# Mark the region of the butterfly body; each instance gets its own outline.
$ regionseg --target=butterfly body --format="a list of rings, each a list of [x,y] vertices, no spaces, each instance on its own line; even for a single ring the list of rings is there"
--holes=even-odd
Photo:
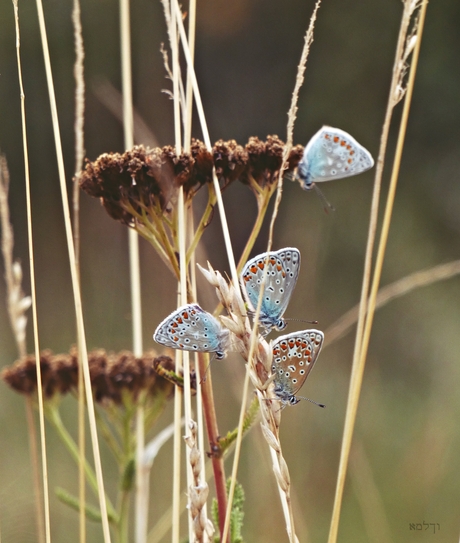
[[[222,326],[220,322],[210,314],[205,311],[197,304],[188,304],[179,308],[162,321],[155,331],[153,337],[156,342],[172,348],[190,351],[215,353],[217,359],[221,359],[225,357],[226,352],[230,345],[230,331]]]
[[[269,332],[272,328],[283,330],[286,326],[286,322],[282,317],[287,307],[297,281],[301,261],[300,252],[295,248],[288,247],[280,250],[261,254],[248,261],[244,266],[241,276],[241,283],[251,312],[255,312],[257,307],[265,271],[266,275],[259,322]]]
[[[272,372],[274,375],[274,393],[281,402],[283,406],[288,405],[294,405],[300,401],[300,398],[296,397],[296,393],[300,390],[312,369],[318,357],[322,347],[324,339],[324,335],[321,331],[313,329],[296,332],[279,337],[273,344],[273,351]]]
[[[303,190],[310,190],[315,183],[348,177],[361,173],[371,168],[375,164],[371,154],[348,133],[340,129],[327,126],[323,126],[311,139],[305,148],[303,157],[298,166],[298,176],[301,181]]]

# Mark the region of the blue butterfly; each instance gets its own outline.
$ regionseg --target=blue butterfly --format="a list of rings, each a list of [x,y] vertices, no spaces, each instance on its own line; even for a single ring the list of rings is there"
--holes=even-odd
[[[324,335],[321,331],[313,329],[297,332],[281,336],[273,343],[273,348],[272,372],[274,375],[274,393],[281,402],[283,408],[287,405],[295,405],[300,401],[301,397],[296,397],[296,393],[300,390],[312,369],[318,357],[322,347],[324,339]],[[323,404],[317,404],[323,407]]]
[[[342,130],[328,126],[323,126],[310,140],[304,150],[303,157],[298,166],[297,173],[298,177],[302,182],[302,188],[309,191],[315,183],[348,177],[361,173],[373,167],[374,161],[370,153],[349,134]]]
[[[231,333],[228,329],[224,328],[218,320],[210,314],[205,311],[197,304],[187,304],[177,309],[161,322],[157,328],[153,336],[154,340],[158,343],[172,348],[190,351],[215,353],[217,359],[223,359],[231,345]]]
[[[267,252],[257,256],[245,263],[241,276],[241,283],[251,312],[255,312],[257,306],[266,264],[267,269],[260,315],[260,324],[265,327],[267,334],[273,327],[277,330],[283,330],[287,325],[282,317],[288,305],[297,281],[300,267],[301,258],[299,249],[288,247],[278,251],[270,252],[267,259]]]

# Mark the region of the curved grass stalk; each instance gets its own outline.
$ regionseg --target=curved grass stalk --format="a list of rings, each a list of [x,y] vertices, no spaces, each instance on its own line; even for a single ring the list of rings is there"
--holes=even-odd
[[[460,259],[446,264],[441,264],[429,269],[416,272],[394,282],[380,289],[376,298],[376,309],[382,307],[394,299],[401,297],[418,288],[430,285],[439,281],[453,277],[460,274]],[[360,305],[358,304],[337,319],[325,332],[325,336],[328,338],[327,347],[344,336],[357,321],[359,313]]]

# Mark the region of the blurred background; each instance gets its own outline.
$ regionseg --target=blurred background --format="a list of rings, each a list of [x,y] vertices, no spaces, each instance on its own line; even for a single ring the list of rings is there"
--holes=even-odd
[[[365,374],[339,532],[339,542],[457,541],[460,529],[460,394],[459,335],[460,277],[454,277],[395,300],[376,313]],[[441,0],[429,4],[393,219],[381,284],[385,285],[411,273],[460,258],[460,71],[458,67],[460,4],[455,0]],[[233,138],[244,145],[250,136],[276,135],[285,140],[287,115],[305,33],[314,4],[313,0],[278,2],[274,0],[199,0],[198,5],[196,68],[212,141]],[[294,141],[303,145],[325,123],[348,131],[376,157],[389,87],[402,7],[399,0],[324,0],[320,9],[300,101]],[[297,184],[286,182],[273,247],[296,246],[302,253],[301,275],[286,317],[319,321],[318,328],[325,330],[359,300],[374,170],[353,178],[325,184],[322,189],[337,211],[326,214],[316,194],[302,192]],[[74,313],[52,130],[35,3],[20,2],[21,48],[27,112],[41,348],[65,353],[75,340]],[[281,439],[291,473],[298,534],[301,542],[326,541],[331,516],[354,340],[351,332],[325,349],[302,394],[328,405],[324,411],[306,402],[284,410]],[[110,218],[95,199],[81,195],[82,281],[88,348],[131,349],[127,229]],[[82,0],[86,88],[85,156],[94,161],[102,152],[124,151],[122,125],[106,104],[111,90],[120,91],[119,7],[113,0]],[[0,519],[2,542],[36,542],[31,477],[23,398],[0,383]],[[159,45],[167,42],[162,6],[157,0],[132,2],[133,87],[135,108],[160,145],[173,144],[173,104],[162,90],[172,88],[166,77]],[[15,237],[15,255],[24,263],[24,290],[30,294],[21,124],[12,3],[0,4],[0,151],[6,155],[11,175],[10,204]],[[239,478],[246,492],[244,535],[246,541],[287,541],[267,447],[257,424],[244,442]],[[74,59],[70,1],[44,0],[69,192],[74,172]],[[175,305],[176,284],[150,246],[141,240],[145,348],[155,347],[151,337],[156,326]],[[237,424],[244,371],[242,359],[232,356],[212,368],[220,430],[223,435]],[[256,203],[248,188],[236,182],[223,193],[236,257],[240,256],[255,218]],[[77,469],[53,431],[47,431],[51,491],[57,485],[77,493]],[[159,454],[152,471],[152,525],[171,503],[171,447],[169,443]],[[197,255],[201,265],[208,259],[221,272],[228,271],[217,212]],[[69,541],[70,530],[77,534],[77,515],[51,495],[52,541]],[[0,365],[11,365],[17,354],[6,311],[4,282],[0,283]],[[114,463],[103,447],[103,464],[109,492],[113,492],[116,479]],[[62,408],[66,423],[75,435],[76,404],[68,398]],[[383,194],[387,185],[398,124],[393,122]],[[207,310],[215,308],[213,292],[201,290],[198,299]],[[439,523],[439,531],[410,531],[410,523]],[[101,541],[101,528],[90,524],[88,542]],[[264,227],[252,255],[263,251],[268,240]],[[173,416],[171,406],[161,419],[159,428],[167,425]],[[28,329],[29,352],[33,351],[32,332]],[[306,327],[294,321],[288,331]],[[193,136],[202,138],[197,121]]]

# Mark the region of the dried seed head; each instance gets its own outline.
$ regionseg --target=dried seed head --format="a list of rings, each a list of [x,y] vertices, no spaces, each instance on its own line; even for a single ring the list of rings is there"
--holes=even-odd
[[[135,214],[141,214],[144,208],[159,208],[166,214],[176,202],[179,187],[183,185],[185,198],[191,198],[202,185],[212,180],[212,171],[209,167],[211,156],[202,143],[195,140],[192,154],[184,152],[177,156],[174,146],[153,149],[137,146],[123,154],[115,153],[105,153],[93,162],[87,161],[85,169],[78,176],[79,185],[88,195],[100,198],[109,215],[125,224],[133,224],[136,220]]]
[[[219,140],[210,152],[203,143],[193,139],[189,153],[183,152],[178,155],[174,146],[152,149],[139,145],[123,153],[104,153],[92,162],[87,160],[85,168],[77,177],[80,187],[91,196],[100,198],[104,207],[111,217],[127,225],[134,225],[144,210],[150,208],[159,209],[164,213],[169,213],[176,204],[179,186],[183,186],[186,199],[191,199],[202,186],[212,182],[212,171],[214,166],[218,177],[225,186],[237,179],[250,186],[250,178],[254,179],[262,188],[276,182],[282,162],[284,143],[276,136],[268,136],[265,143],[256,137],[251,137],[244,148],[233,140],[226,141]],[[304,146],[298,145],[291,150],[287,163],[287,170],[294,170],[302,156]]]
[[[213,146],[213,157],[216,173],[219,179],[223,179],[224,186],[239,178],[247,166],[248,160],[248,154],[246,150],[234,140],[230,140],[226,142],[220,140]]]
[[[142,390],[152,396],[161,394],[167,397],[172,395],[175,386],[156,374],[153,368],[153,360],[157,354],[153,351],[146,353],[140,358],[136,358],[130,351],[123,351],[117,354],[107,353],[102,349],[88,353],[88,361],[93,392],[97,402],[111,401],[119,405],[127,394],[134,402]],[[76,349],[72,349],[69,354],[59,354],[55,355],[49,350],[43,351],[40,356],[40,362],[43,390],[45,398],[50,398],[58,394],[62,395],[78,387],[78,375],[79,367]],[[35,394],[37,390],[37,381],[35,355],[27,355],[3,370],[1,376],[13,389],[21,393],[29,395]],[[170,369],[174,369],[174,362],[169,358]],[[168,362],[164,356],[163,365]]]

